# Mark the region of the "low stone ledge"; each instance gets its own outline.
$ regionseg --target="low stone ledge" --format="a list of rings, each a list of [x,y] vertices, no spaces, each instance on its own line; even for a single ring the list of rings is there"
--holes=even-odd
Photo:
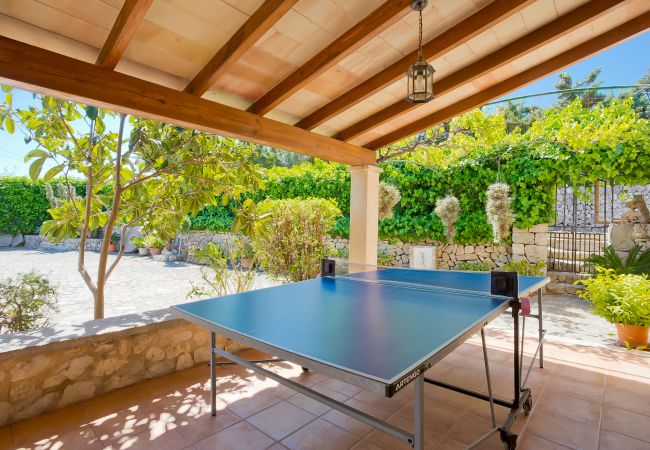
[[[154,311],[86,322],[79,325],[48,328],[25,333],[0,335],[0,426],[72,404],[141,381],[191,367],[208,361],[210,356],[209,335],[207,330],[180,319],[173,319],[168,309]],[[220,340],[217,345],[225,346],[234,344]]]

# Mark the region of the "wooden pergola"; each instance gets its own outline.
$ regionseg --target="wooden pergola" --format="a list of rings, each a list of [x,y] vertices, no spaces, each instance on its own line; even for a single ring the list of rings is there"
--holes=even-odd
[[[415,61],[418,36],[417,14],[411,11],[409,0],[0,0],[0,82],[212,133],[220,134],[348,164],[352,173],[351,262],[376,262],[378,170],[375,166],[375,151],[501,96],[647,30],[650,26],[650,0],[430,0],[423,14],[423,56],[435,67],[434,101],[418,105],[405,102],[405,70]]]

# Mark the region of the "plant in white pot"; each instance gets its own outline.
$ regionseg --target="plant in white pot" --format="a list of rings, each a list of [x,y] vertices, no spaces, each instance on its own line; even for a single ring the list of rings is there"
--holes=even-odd
[[[646,275],[626,274],[618,274],[612,269],[597,267],[597,274],[591,278],[575,282],[584,286],[584,290],[578,292],[579,296],[591,303],[593,312],[616,325],[619,345],[623,345],[628,348],[647,349],[648,341],[648,330],[650,326],[650,281]]]
[[[137,238],[133,238],[132,242],[136,246],[138,250],[138,254],[141,256],[147,256],[149,251],[149,250],[146,245],[143,237],[135,237]]]

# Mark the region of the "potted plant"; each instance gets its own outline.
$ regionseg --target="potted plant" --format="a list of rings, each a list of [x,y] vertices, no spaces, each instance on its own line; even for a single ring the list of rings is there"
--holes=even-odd
[[[646,275],[624,274],[618,274],[612,269],[597,267],[597,274],[591,278],[577,281],[576,284],[582,284],[585,288],[577,294],[592,304],[593,312],[616,325],[619,345],[623,345],[630,348],[646,349],[648,344],[648,328],[650,324],[650,281]]]
[[[136,246],[138,250],[139,255],[142,256],[147,256],[149,251],[144,241],[144,237],[138,237],[133,239],[133,242]]]
[[[241,246],[241,267],[247,270],[253,268],[254,262],[256,258],[255,250],[251,242],[246,239],[242,239]]]
[[[150,250],[151,255],[160,255],[161,251],[165,244],[165,242],[158,236],[154,234],[148,234],[143,238],[143,242],[144,246]]]
[[[114,232],[110,237],[110,242],[108,247],[108,251],[111,252],[116,252],[117,250],[117,244],[119,243],[120,239],[120,235],[116,232]]]

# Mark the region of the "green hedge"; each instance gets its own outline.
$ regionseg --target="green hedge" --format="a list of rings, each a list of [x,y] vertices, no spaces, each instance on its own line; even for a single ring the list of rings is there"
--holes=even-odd
[[[487,187],[498,179],[509,184],[513,193],[517,227],[524,227],[551,222],[555,211],[555,184],[566,182],[576,185],[592,184],[599,179],[612,180],[616,183],[625,185],[650,183],[650,149],[639,145],[629,144],[611,149],[595,148],[583,151],[571,151],[557,144],[538,144],[534,148],[529,145],[495,149],[489,153],[476,157],[468,157],[443,171],[408,162],[395,162],[382,164],[382,180],[395,184],[402,194],[402,199],[396,208],[394,218],[380,222],[380,237],[386,239],[418,240],[425,238],[443,240],[444,232],[441,222],[433,212],[436,200],[448,194],[454,194],[460,200],[461,212],[457,224],[456,243],[482,243],[492,240],[492,233],[484,212]],[[336,202],[343,214],[334,228],[333,234],[344,237],[349,234],[349,202],[350,178],[345,165],[317,161],[289,168],[279,167],[266,170],[264,188],[250,195],[254,200],[311,197],[327,198]],[[43,184],[22,178],[0,178],[0,233],[34,232],[48,216]],[[220,231],[229,231],[238,202],[232,202],[227,206],[209,206],[191,220],[193,229]],[[77,190],[83,196],[83,185],[80,181]]]
[[[37,233],[43,221],[51,219],[48,210],[50,206],[45,193],[45,185],[41,180],[33,181],[25,177],[0,177],[0,234],[30,234]],[[85,195],[85,183],[75,180],[73,183],[79,195]],[[57,181],[52,182],[54,186]]]

